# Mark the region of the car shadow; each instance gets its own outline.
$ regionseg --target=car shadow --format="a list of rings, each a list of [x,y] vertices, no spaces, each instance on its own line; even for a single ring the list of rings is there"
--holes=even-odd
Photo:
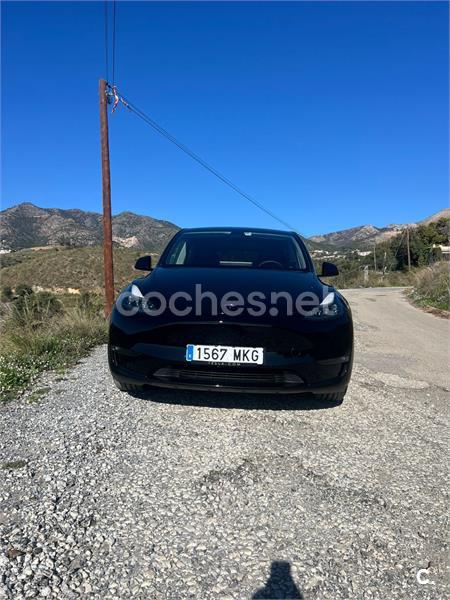
[[[273,561],[271,565],[271,570],[270,575],[264,587],[257,590],[252,596],[252,600],[270,600],[274,599],[291,600],[296,600],[303,599],[304,597],[292,578],[290,562],[285,561]]]
[[[248,410],[299,410],[303,411],[336,408],[336,403],[320,401],[311,394],[267,394],[203,391],[195,391],[165,388],[149,387],[138,393],[129,393],[133,397],[159,403],[187,406],[193,406],[209,408],[222,408]]]

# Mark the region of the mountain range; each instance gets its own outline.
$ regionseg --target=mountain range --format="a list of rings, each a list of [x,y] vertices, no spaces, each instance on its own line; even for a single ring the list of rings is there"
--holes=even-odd
[[[100,245],[102,241],[102,216],[98,213],[74,209],[42,208],[30,203],[22,203],[0,212],[0,250],[15,250],[34,247],[63,245],[68,246],[93,246]],[[170,222],[136,214],[131,212],[123,212],[112,217],[113,239],[116,246],[157,252],[161,251],[173,234],[180,230],[178,226]],[[364,225],[347,229],[310,237],[307,241],[315,247],[356,247],[363,248],[378,242],[384,241],[397,234],[407,227],[414,227],[450,217],[450,209],[445,209],[419,222],[402,225],[390,225],[380,228],[373,225]]]
[[[102,244],[102,216],[98,213],[74,209],[41,208],[31,203],[22,203],[0,212],[0,248],[14,250],[25,248],[60,245],[71,246],[93,246]],[[160,251],[179,228],[172,223],[147,216],[142,216],[129,212],[123,212],[112,217],[113,243],[117,246],[155,251]]]
[[[402,224],[393,224],[380,228],[370,224],[363,225],[351,228],[324,234],[312,236],[309,239],[317,243],[340,247],[364,247],[385,241],[401,232],[407,228],[414,228],[420,225],[424,225],[444,219],[450,219],[450,209],[446,208],[416,223]]]

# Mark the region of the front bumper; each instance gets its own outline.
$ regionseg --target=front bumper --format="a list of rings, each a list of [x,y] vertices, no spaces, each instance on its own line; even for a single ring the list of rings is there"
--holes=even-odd
[[[302,320],[283,322],[273,322],[200,321],[156,322],[144,316],[124,317],[114,310],[111,319],[109,337],[109,364],[113,377],[120,382],[127,384],[201,390],[265,393],[323,393],[344,392],[350,379],[353,357],[353,327],[350,311],[339,318],[317,322]],[[207,344],[264,348],[264,365],[236,365],[195,362],[187,362],[185,356],[187,344]]]
[[[266,352],[264,365],[233,366],[210,363],[186,363],[185,358],[185,348],[140,343],[129,349],[110,344],[108,349],[110,369],[114,378],[123,383],[143,386],[147,385],[168,388],[238,392],[290,394],[288,393],[327,393],[345,391],[350,378],[352,366],[352,352],[332,358],[315,360],[312,356],[296,357],[285,357],[273,352]]]

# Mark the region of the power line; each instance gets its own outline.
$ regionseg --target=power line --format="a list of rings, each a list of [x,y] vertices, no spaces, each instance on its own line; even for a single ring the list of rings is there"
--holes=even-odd
[[[241,189],[229,179],[208,163],[160,125],[144,112],[137,107],[123,96],[119,96],[121,100],[126,107],[140,118],[161,135],[167,139],[226,185],[262,211],[288,229],[299,233],[297,229],[268,209],[254,198]]]

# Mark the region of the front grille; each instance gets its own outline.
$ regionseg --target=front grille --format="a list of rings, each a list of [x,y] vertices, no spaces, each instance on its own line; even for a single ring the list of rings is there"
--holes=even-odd
[[[252,347],[263,347],[266,351],[289,355],[301,354],[311,349],[311,343],[303,336],[290,330],[276,327],[256,325],[222,324],[193,324],[185,325],[181,324],[159,327],[145,333],[145,342],[155,344],[179,347],[184,347],[188,344],[204,345],[203,344]]]
[[[207,385],[217,385],[233,387],[233,385],[243,387],[294,386],[302,383],[302,379],[295,373],[285,371],[255,372],[231,370],[199,370],[168,367],[157,370],[153,375],[155,378],[168,381],[175,381],[187,383],[197,383]]]

